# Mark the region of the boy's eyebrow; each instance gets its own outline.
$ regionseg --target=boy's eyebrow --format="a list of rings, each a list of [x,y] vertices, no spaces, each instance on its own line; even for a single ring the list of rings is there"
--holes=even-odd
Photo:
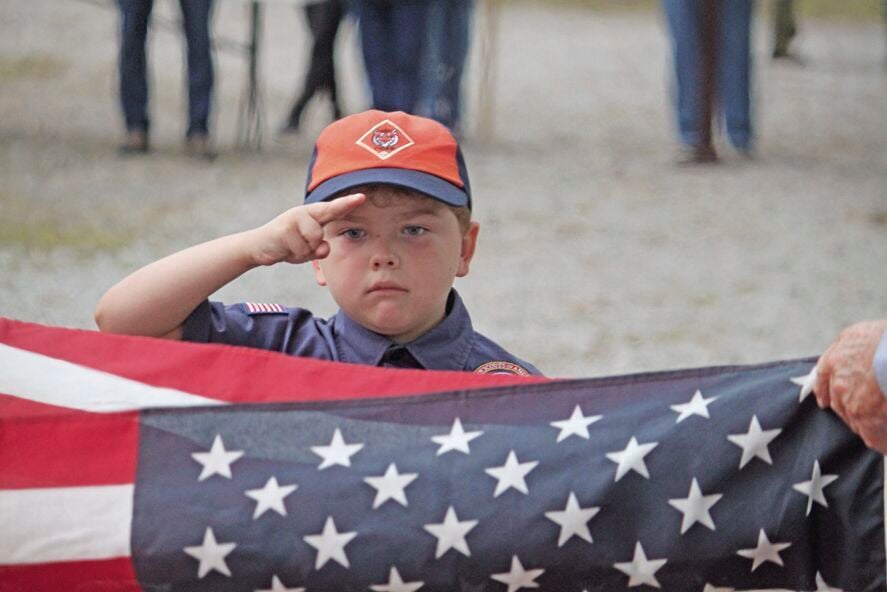
[[[423,206],[425,205],[415,207],[394,216],[394,220],[399,220],[408,219],[424,215],[437,216],[443,208],[432,206]],[[350,212],[338,219],[339,221],[350,222],[366,222],[367,218],[354,212]]]
[[[443,209],[435,206],[426,206],[418,206],[395,216],[396,219],[406,219],[418,216],[427,215],[436,216]]]

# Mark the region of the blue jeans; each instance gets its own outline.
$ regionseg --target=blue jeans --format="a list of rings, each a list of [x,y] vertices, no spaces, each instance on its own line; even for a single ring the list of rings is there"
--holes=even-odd
[[[421,79],[420,79],[428,13],[430,5],[429,0],[355,0],[351,5],[358,18],[364,59],[372,97],[373,108],[385,111],[401,111],[415,113],[419,98]]]
[[[422,95],[420,101],[420,109],[421,113],[447,126],[452,130],[456,130],[460,122],[462,109],[461,90],[462,77],[469,48],[471,20],[474,0],[431,0],[425,57],[423,61],[422,84]]]
[[[146,40],[149,20],[154,0],[118,0],[121,13],[121,45],[119,65],[120,71],[120,97],[127,130],[149,130]],[[209,25],[213,0],[180,0],[187,47],[189,122],[187,134],[207,133],[214,76],[213,71]]]
[[[751,67],[750,40],[751,20],[754,0],[716,0],[718,13],[716,44],[718,56],[716,90],[718,105],[715,113],[721,115],[730,142],[739,149],[750,149],[753,141],[751,113],[750,82]],[[700,0],[662,0],[673,43],[678,127],[681,143],[695,147],[700,141],[701,90],[702,86],[699,10]]]

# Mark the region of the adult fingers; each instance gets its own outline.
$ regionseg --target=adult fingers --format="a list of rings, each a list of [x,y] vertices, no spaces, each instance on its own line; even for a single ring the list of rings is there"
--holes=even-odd
[[[307,206],[307,210],[313,219],[322,226],[341,218],[364,203],[367,197],[363,194],[359,193],[334,199],[331,201],[314,203]]]
[[[830,404],[830,390],[829,386],[834,367],[832,353],[836,345],[833,343],[819,359],[816,366],[817,374],[816,384],[814,386],[814,393],[817,403],[820,408],[827,408]]]

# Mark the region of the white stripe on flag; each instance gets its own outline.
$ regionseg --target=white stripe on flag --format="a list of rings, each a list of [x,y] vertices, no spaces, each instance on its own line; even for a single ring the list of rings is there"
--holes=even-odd
[[[131,556],[130,540],[134,484],[107,486],[5,490],[0,491],[0,565],[31,564],[62,561],[106,559]]]
[[[113,412],[155,407],[182,407],[225,404],[224,402],[168,388],[155,387],[114,375],[28,351],[0,344],[0,393],[52,405],[94,412]]]

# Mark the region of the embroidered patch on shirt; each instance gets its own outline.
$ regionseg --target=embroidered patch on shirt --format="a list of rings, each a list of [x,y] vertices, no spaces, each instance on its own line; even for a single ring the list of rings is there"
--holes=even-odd
[[[247,313],[251,315],[256,314],[286,314],[287,312],[283,306],[279,304],[245,302],[243,305]]]
[[[516,375],[523,376],[530,376],[530,372],[521,366],[512,362],[504,361],[492,361],[483,364],[475,369],[473,373],[480,374]]]

